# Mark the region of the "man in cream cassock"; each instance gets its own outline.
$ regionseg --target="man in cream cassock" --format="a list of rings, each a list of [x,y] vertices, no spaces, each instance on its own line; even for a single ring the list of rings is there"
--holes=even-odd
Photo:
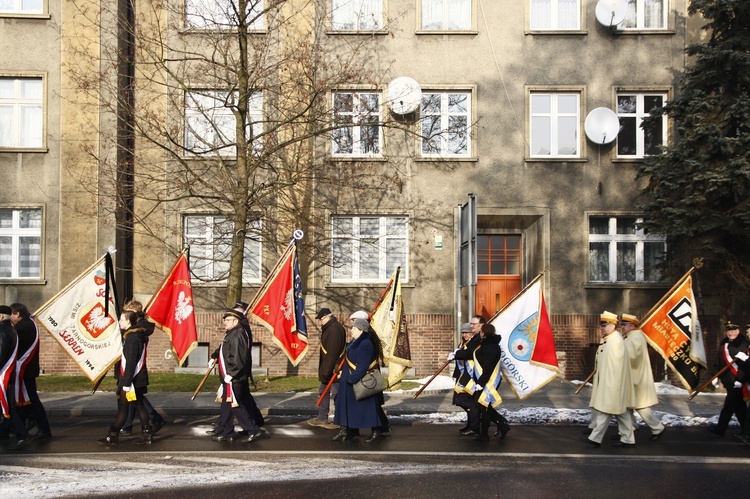
[[[661,437],[666,427],[653,413],[650,407],[658,403],[647,345],[647,341],[642,331],[638,328],[639,322],[636,316],[623,313],[621,317],[621,328],[628,354],[632,380],[636,398],[636,404],[631,411],[634,420],[636,410],[653,434],[648,439],[654,441]]]
[[[613,445],[617,447],[633,447],[635,443],[633,430],[632,417],[629,410],[636,402],[630,374],[629,360],[623,337],[616,329],[618,318],[616,314],[606,311],[600,315],[600,328],[602,340],[596,355],[595,370],[590,406],[593,410],[591,415],[595,417],[595,425],[589,437],[584,437],[582,441],[599,448],[612,416],[617,418],[620,441]]]

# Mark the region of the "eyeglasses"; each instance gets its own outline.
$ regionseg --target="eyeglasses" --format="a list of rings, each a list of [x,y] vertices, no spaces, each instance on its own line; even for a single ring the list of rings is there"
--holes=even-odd
[[[472,326],[481,325],[481,323],[477,322],[471,322],[470,325]]]

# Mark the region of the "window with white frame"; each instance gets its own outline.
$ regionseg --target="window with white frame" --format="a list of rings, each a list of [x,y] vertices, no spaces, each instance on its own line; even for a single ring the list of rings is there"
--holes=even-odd
[[[335,31],[370,31],[382,29],[383,24],[383,0],[331,0],[331,29]]]
[[[667,26],[668,0],[627,0],[627,6],[626,15],[624,21],[617,27],[621,29],[634,29],[638,30],[655,29],[665,29]]]
[[[472,0],[421,0],[421,22],[420,27],[424,30],[470,30],[472,27]]]
[[[227,280],[229,272],[232,242],[232,237],[235,231],[233,222],[227,216],[217,215],[185,215],[183,219],[183,237],[186,244],[190,245],[190,266],[192,274],[201,281],[210,282],[219,282]],[[259,282],[261,278],[261,244],[259,235],[260,227],[260,221],[255,221],[247,228],[245,240],[242,277],[243,281],[249,283]]]
[[[0,208],[0,279],[37,279],[41,277],[42,236],[42,210],[38,208]]]
[[[40,148],[44,146],[43,135],[43,111],[44,83],[42,77],[0,77],[0,148]]]
[[[471,109],[471,92],[463,91],[446,91],[442,92],[423,92],[420,112],[421,140],[420,154],[425,157],[468,157],[471,153],[470,127]]]
[[[549,93],[535,92],[530,95],[530,155],[537,158],[552,157],[570,158],[579,156],[579,142],[580,130],[579,103],[580,97],[579,93]]]
[[[43,14],[45,7],[45,0],[0,0],[0,14]]]
[[[617,156],[625,158],[641,158],[647,155],[659,154],[661,147],[667,144],[667,115],[662,115],[661,119],[645,128],[642,127],[644,118],[648,117],[653,110],[664,106],[666,101],[666,93],[617,93],[617,113],[620,124],[620,130],[617,137]]]
[[[381,118],[381,94],[377,92],[343,91],[337,91],[332,93],[334,128],[332,134],[331,155],[341,157],[369,157],[381,155],[382,131],[380,126]]]
[[[530,30],[580,30],[580,0],[530,0]]]
[[[239,25],[237,0],[185,0],[185,27],[192,29],[208,29],[221,30],[236,29]],[[260,30],[264,28],[263,12],[265,0],[248,0],[244,22],[250,30]]]
[[[331,281],[336,282],[385,282],[397,267],[401,267],[402,280],[408,281],[408,252],[409,218],[405,216],[333,216],[331,220]]]
[[[663,261],[666,253],[666,243],[663,236],[648,234],[642,227],[643,219],[636,216],[621,216],[591,215],[588,220],[589,226],[589,282],[659,282],[664,279],[660,265]]]
[[[185,93],[185,150],[188,155],[209,155],[236,156],[236,119],[232,109],[237,107],[237,92],[230,92],[211,90],[199,90],[195,89]],[[257,154],[262,146],[263,118],[263,101],[261,92],[255,92],[250,98],[248,104],[248,118],[252,125],[249,129],[253,133],[247,139],[251,145],[253,151]]]

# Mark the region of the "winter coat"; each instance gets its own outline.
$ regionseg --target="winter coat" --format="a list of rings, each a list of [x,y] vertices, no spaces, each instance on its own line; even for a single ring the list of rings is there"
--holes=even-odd
[[[636,398],[636,402],[635,409],[640,409],[656,405],[658,402],[648,351],[646,338],[641,330],[637,329],[628,333],[624,339],[628,354],[632,380]]]
[[[357,401],[353,389],[353,385],[360,380],[375,362],[375,354],[370,337],[369,332],[364,332],[346,347],[346,356],[339,383],[339,390],[335,402],[334,424],[351,428],[372,428],[381,426],[378,411],[378,397],[373,396]]]
[[[124,387],[132,385],[138,388],[145,388],[149,384],[146,358],[148,339],[148,335],[143,328],[132,327],[122,334],[122,352],[121,359],[115,366],[115,375],[118,387]],[[143,393],[147,393],[144,389]]]
[[[18,336],[17,367],[17,372],[21,372],[24,379],[34,378],[38,377],[40,373],[39,358],[39,336],[36,324],[30,317],[24,317],[14,326]]]
[[[231,376],[233,381],[246,381],[248,377],[249,352],[247,335],[241,323],[227,332],[220,348],[220,355],[223,360],[223,366],[222,377],[227,374]]]
[[[717,371],[725,367],[727,364],[725,357],[725,349],[727,349],[730,357],[734,359],[739,352],[744,352],[750,344],[744,336],[741,334],[732,341],[725,337],[719,345],[717,353],[717,360],[716,367]],[[731,368],[726,370],[720,379],[724,387],[728,390],[734,388],[734,381],[748,382],[749,380],[745,378],[744,370],[740,370],[736,376]]]
[[[595,365],[595,374],[593,378],[593,385],[590,406],[602,413],[616,415],[624,413],[636,405],[636,400],[630,373],[630,368],[628,354],[621,332],[615,331],[604,338],[597,351]]]
[[[319,364],[318,369],[318,378],[321,383],[326,384],[329,382],[333,372],[340,360],[343,352],[346,346],[346,333],[343,326],[333,315],[322,327]]]

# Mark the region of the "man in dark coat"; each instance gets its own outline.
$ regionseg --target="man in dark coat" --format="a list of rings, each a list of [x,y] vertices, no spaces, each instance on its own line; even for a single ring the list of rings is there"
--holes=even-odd
[[[232,441],[239,436],[234,431],[234,418],[248,435],[241,440],[246,443],[252,442],[262,435],[262,431],[257,424],[253,416],[258,409],[249,389],[247,370],[247,365],[249,358],[248,338],[241,324],[243,313],[233,309],[227,309],[223,316],[226,335],[219,350],[218,359],[219,373],[222,383],[217,400],[221,402],[219,421],[214,431],[213,441]]]
[[[16,332],[10,321],[11,308],[3,304],[0,308],[0,412],[2,416],[0,420],[0,438],[5,439],[9,437],[9,433],[13,432],[22,443],[26,441],[28,433],[20,416],[15,402],[14,389],[14,379],[16,358],[18,342]]]
[[[36,439],[47,439],[51,437],[51,431],[46,411],[37,393],[36,378],[40,375],[39,356],[39,336],[37,326],[31,318],[26,305],[19,303],[10,304],[11,312],[10,319],[18,335],[18,347],[16,365],[16,403],[20,408],[19,412],[22,418],[27,421],[27,427],[37,426]]]
[[[346,332],[343,326],[328,308],[321,308],[316,317],[321,326],[321,338],[318,377],[320,382],[318,394],[322,394],[334,374],[334,371],[342,358],[346,343]],[[330,429],[335,429],[339,426],[328,423],[331,396],[335,400],[338,393],[338,381],[334,381],[318,407],[318,416],[307,421],[312,426],[324,427]]]

